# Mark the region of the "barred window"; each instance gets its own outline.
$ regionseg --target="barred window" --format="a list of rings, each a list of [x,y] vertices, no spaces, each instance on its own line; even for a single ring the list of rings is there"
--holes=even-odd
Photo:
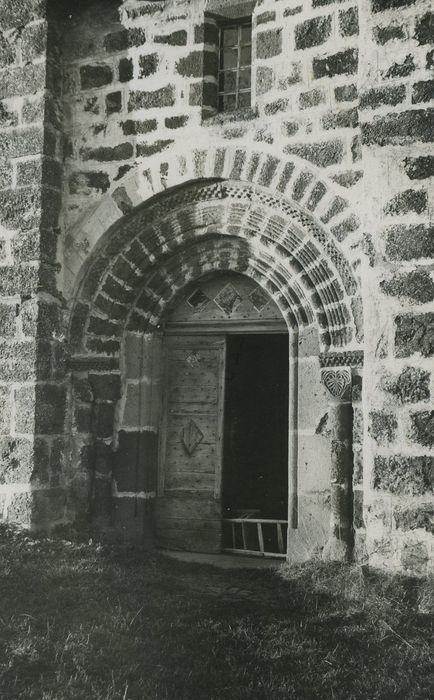
[[[252,51],[252,33],[251,18],[225,24],[220,26],[218,93],[218,108],[221,113],[251,107],[251,73]]]

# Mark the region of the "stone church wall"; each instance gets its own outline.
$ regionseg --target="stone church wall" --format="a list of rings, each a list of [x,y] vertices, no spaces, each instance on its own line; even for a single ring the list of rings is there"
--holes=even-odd
[[[364,325],[363,392],[359,375],[353,384],[354,520],[357,556],[380,566],[423,573],[433,568],[434,422],[433,406],[434,302],[432,213],[434,206],[433,14],[430,0],[266,0],[243,4],[246,13],[253,11],[252,108],[238,114],[216,114],[217,41],[214,14],[235,3],[194,0],[188,2],[131,0],[58,3],[56,14],[41,0],[3,0],[0,6],[0,321],[2,362],[0,369],[0,510],[5,518],[37,527],[69,522],[84,515],[88,484],[86,459],[79,470],[77,451],[94,460],[91,443],[81,438],[70,447],[69,434],[91,431],[93,387],[86,374],[75,373],[78,414],[72,415],[65,360],[68,315],[80,273],[75,260],[84,261],[107,226],[104,221],[80,239],[74,233],[109,192],[120,211],[127,214],[133,204],[123,183],[137,169],[146,174],[149,160],[161,153],[161,179],[178,144],[226,142],[235,147],[273,148],[298,162],[296,172],[289,172],[292,199],[330,229],[352,262],[362,288]],[[116,375],[104,403],[109,425],[119,391]],[[355,343],[363,340],[360,325]]]

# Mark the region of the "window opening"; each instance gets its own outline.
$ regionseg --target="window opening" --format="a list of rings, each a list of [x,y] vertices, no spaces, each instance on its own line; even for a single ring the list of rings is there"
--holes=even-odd
[[[220,26],[219,51],[218,98],[218,108],[220,112],[224,112],[251,107],[251,74],[252,52],[252,31],[251,18],[225,24]]]

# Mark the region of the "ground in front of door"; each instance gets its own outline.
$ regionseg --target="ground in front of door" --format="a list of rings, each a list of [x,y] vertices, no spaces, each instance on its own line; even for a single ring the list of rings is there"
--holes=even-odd
[[[434,581],[393,577],[356,566],[319,563],[276,569],[227,569],[155,555],[131,548],[35,539],[0,529],[0,697],[10,699],[74,700],[88,697],[97,700],[166,700],[311,699],[392,698],[423,699],[434,697]]]

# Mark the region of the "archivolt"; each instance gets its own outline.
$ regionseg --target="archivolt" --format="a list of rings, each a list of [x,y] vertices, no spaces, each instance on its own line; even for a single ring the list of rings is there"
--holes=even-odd
[[[354,338],[354,322],[350,305],[357,293],[357,283],[350,266],[336,243],[312,218],[287,202],[247,183],[216,181],[193,183],[162,196],[151,204],[133,211],[102,238],[83,277],[75,302],[70,336],[78,353],[117,353],[125,326],[138,332],[150,331],[163,322],[165,311],[185,285],[212,270],[233,270],[251,276],[269,292],[278,305],[289,326],[309,325],[315,317],[322,332],[320,337],[322,349],[348,344]]]

